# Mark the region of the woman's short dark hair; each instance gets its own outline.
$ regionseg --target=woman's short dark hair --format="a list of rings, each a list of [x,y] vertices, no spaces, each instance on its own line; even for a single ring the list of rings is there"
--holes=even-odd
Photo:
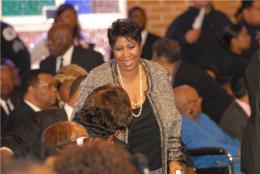
[[[222,36],[224,44],[229,47],[231,43],[231,41],[232,39],[237,37],[238,36],[240,31],[242,30],[242,26],[238,24],[232,24],[228,26],[224,29],[223,36]]]
[[[124,37],[129,38],[134,40],[140,44],[142,40],[141,35],[141,31],[139,26],[133,21],[129,19],[119,19],[112,23],[112,27],[109,28],[107,33],[110,46],[113,48],[119,36],[120,37]]]
[[[160,57],[160,56],[164,56],[170,63],[175,62],[181,59],[181,48],[177,41],[171,39],[163,38],[158,40],[154,43],[152,48],[155,53]]]
[[[130,100],[127,93],[120,87],[114,86],[109,84],[104,86],[99,87],[92,91],[88,97],[87,98],[82,109],[88,110],[91,111],[97,111],[95,110],[103,111],[109,113],[108,115],[111,116],[113,121],[118,129],[127,127],[130,123],[132,121],[133,117],[131,113],[131,107]],[[76,113],[75,117],[81,117],[81,112],[79,111],[80,112]]]
[[[80,117],[77,117],[73,120],[82,125],[86,128],[88,133],[91,137],[106,138],[107,138],[115,134],[117,130],[117,127],[113,120],[113,117],[110,115],[111,113],[107,111],[98,109],[94,110],[83,109],[80,113]]]

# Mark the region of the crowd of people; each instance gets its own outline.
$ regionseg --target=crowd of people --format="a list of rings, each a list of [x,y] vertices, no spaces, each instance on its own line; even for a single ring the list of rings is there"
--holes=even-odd
[[[12,27],[1,21],[1,59],[0,74],[1,96],[0,100],[1,108],[1,172],[10,174],[15,173],[80,174],[117,174],[121,173],[132,174],[192,174],[199,173],[199,169],[204,169],[228,166],[229,164],[223,155],[216,156],[192,157],[191,150],[202,148],[222,148],[228,156],[233,158],[233,174],[260,174],[259,134],[260,124],[260,53],[259,49],[260,37],[260,2],[255,0],[241,1],[241,6],[237,11],[235,24],[225,14],[215,9],[211,1],[205,0],[200,1],[192,0],[192,6],[173,20],[166,32],[165,37],[159,37],[146,29],[147,18],[145,10],[137,5],[128,11],[128,18],[115,20],[107,30],[108,42],[111,48],[111,60],[105,62],[102,55],[91,47],[92,43],[82,35],[76,11],[71,4],[63,4],[57,8],[54,22],[47,33],[38,40],[33,50],[29,52]],[[30,69],[30,63],[39,61],[39,69]]]

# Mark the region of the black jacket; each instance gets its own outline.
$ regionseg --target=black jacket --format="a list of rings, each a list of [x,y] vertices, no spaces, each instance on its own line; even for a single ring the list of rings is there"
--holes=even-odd
[[[252,112],[248,122],[247,125],[242,141],[241,154],[241,162],[242,170],[250,174],[259,174],[260,172],[260,48],[259,48],[249,64],[246,71],[246,76],[248,84],[248,87],[249,99]]]
[[[155,41],[159,39],[160,37],[153,34],[149,32],[148,31],[147,37],[143,46],[142,53],[142,58],[146,59],[151,60],[152,56],[152,47]]]
[[[177,40],[180,44],[182,48],[183,60],[193,64],[197,64],[201,66],[205,66],[209,64],[214,64],[218,60],[219,56],[219,52],[223,49],[220,43],[222,33],[225,27],[232,23],[227,16],[223,13],[214,9],[210,13],[205,16],[202,27],[202,31],[199,40],[193,44],[186,43],[185,37],[185,33],[191,29],[192,29],[192,25],[199,12],[198,8],[190,7],[184,13],[179,16],[172,22],[167,31],[166,36],[167,38],[171,38]]]
[[[26,146],[27,144],[32,143],[36,143],[37,141],[41,141],[41,136],[44,130],[49,126],[55,123],[68,120],[67,115],[64,109],[62,108],[55,108],[46,110],[38,112],[37,112],[32,115],[26,120],[19,125],[19,127],[8,133],[1,139],[2,141],[2,145],[5,146],[9,147],[14,150],[18,150]]]
[[[75,46],[72,54],[71,64],[76,64],[82,67],[83,68],[88,72],[99,65],[102,65],[100,64],[104,63],[103,56],[98,52],[88,49],[82,48]],[[40,69],[47,71],[53,75],[57,74],[56,73],[56,57],[50,56],[47,57],[47,58],[40,62]]]
[[[23,101],[17,103],[16,107],[10,114],[10,118],[8,122],[7,131],[9,132],[15,129],[24,121],[31,117],[35,112],[32,108]]]

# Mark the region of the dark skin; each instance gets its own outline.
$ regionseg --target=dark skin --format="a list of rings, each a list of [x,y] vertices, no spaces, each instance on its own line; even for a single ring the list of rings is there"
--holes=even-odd
[[[129,19],[133,20],[134,21],[138,24],[141,29],[142,32],[144,29],[145,29],[147,20],[146,15],[144,11],[139,9],[137,9],[133,11],[132,12],[129,17]]]
[[[47,46],[51,55],[56,57],[59,56],[63,55],[73,44],[73,34],[71,29],[68,25],[64,24],[56,24],[52,26],[48,33],[48,35]]]
[[[201,105],[201,99],[198,94],[196,90],[190,86],[186,85],[182,85],[175,88],[174,89],[174,96],[176,104],[177,107],[181,114],[185,115],[187,118],[192,120],[196,122],[196,116],[202,112]]]
[[[1,98],[5,100],[7,100],[10,96],[14,88],[14,85],[12,73],[10,69],[6,66],[1,66],[0,69],[0,79],[1,91],[0,89],[1,94]]]

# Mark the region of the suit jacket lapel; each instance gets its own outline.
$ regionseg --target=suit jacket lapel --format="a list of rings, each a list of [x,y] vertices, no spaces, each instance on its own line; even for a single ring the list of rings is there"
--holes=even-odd
[[[78,49],[75,45],[73,51],[71,61],[72,64],[76,64],[80,65],[80,57],[79,59],[80,55],[78,55],[78,53],[77,49]]]

